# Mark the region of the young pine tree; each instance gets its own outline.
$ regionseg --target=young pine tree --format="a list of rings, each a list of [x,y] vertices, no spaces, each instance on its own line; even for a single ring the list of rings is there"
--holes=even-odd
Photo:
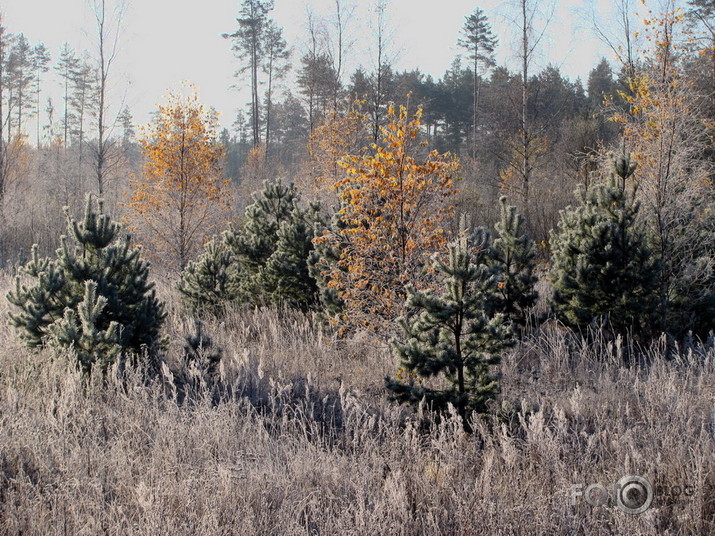
[[[285,185],[279,180],[266,182],[262,191],[254,195],[254,203],[246,208],[244,224],[232,227],[223,234],[220,242],[208,243],[201,258],[187,266],[178,288],[192,309],[219,314],[231,303],[277,304],[284,303],[299,309],[307,309],[317,302],[317,283],[309,272],[308,259],[313,249],[312,242],[320,212],[316,206],[306,211],[298,206],[299,194],[293,184]]]
[[[552,265],[550,278],[554,286],[553,308],[560,320],[570,327],[582,329],[598,319],[607,319],[612,329],[617,332],[631,330],[635,333],[646,333],[653,328],[651,322],[656,306],[658,264],[647,244],[646,236],[637,218],[639,206],[626,184],[636,168],[625,157],[615,161],[615,173],[611,174],[607,184],[599,184],[580,194],[581,206],[562,211],[557,231],[551,233]]]
[[[516,207],[507,205],[507,197],[500,197],[501,213],[500,221],[495,225],[498,236],[493,242],[490,252],[494,266],[498,269],[499,275],[495,300],[495,308],[506,315],[515,325],[521,327],[525,326],[528,311],[535,303],[538,295],[534,287],[538,279],[534,273],[535,265],[535,250],[534,243],[524,230],[524,217],[516,211]]]
[[[95,363],[100,363],[104,371],[120,352],[153,357],[160,344],[159,331],[165,317],[163,304],[159,302],[148,280],[148,263],[142,260],[139,249],[131,247],[129,236],[120,237],[120,227],[104,213],[102,200],[97,202],[98,210],[93,210],[92,196],[88,196],[83,221],[76,222],[66,209],[69,238],[62,236],[56,259],[39,258],[37,246],[33,246],[32,259],[22,270],[35,281],[26,286],[17,278],[15,290],[7,294],[8,301],[20,310],[10,313],[10,322],[18,331],[20,339],[29,347],[34,348],[44,345],[74,349],[83,370],[88,373]]]
[[[458,242],[449,248],[449,261],[445,263],[435,257],[437,271],[444,276],[444,293],[436,297],[432,292],[418,292],[408,287],[407,306],[418,311],[413,316],[399,320],[405,340],[393,340],[393,346],[401,361],[401,371],[411,378],[408,382],[386,377],[386,387],[391,393],[391,398],[401,402],[417,403],[424,399],[435,408],[441,409],[452,403],[465,420],[471,411],[485,412],[486,402],[498,393],[498,382],[490,372],[490,366],[499,364],[501,351],[513,344],[513,335],[509,325],[502,313],[494,313],[491,303],[496,293],[497,282],[496,271],[488,266],[487,249],[479,246],[487,241],[483,233],[477,233],[470,244],[464,233]],[[424,387],[422,379],[442,375],[447,385],[442,389]]]
[[[113,320],[106,329],[102,329],[98,323],[107,304],[107,299],[97,294],[97,284],[93,281],[86,281],[83,299],[77,306],[76,310],[67,307],[64,312],[64,316],[48,326],[48,330],[53,344],[63,348],[72,348],[82,369],[86,373],[90,372],[94,364],[98,364],[103,372],[111,365],[122,350],[118,342],[118,324]]]
[[[347,246],[347,241],[340,239],[342,232],[348,225],[338,215],[334,213],[330,226],[320,222],[316,225],[312,251],[308,260],[309,272],[312,278],[316,281],[318,298],[322,315],[331,322],[337,323],[346,303],[341,299],[339,290],[333,282],[334,277],[332,275],[335,270],[347,271],[347,267],[340,265],[341,256]]]
[[[292,184],[285,185],[281,180],[266,180],[262,191],[253,194],[253,203],[246,208],[244,223],[238,227],[231,227],[223,236],[224,243],[230,249],[233,261],[239,264],[241,273],[240,286],[241,301],[251,301],[256,298],[263,300],[263,289],[262,270],[277,248],[278,232],[282,223],[295,219],[299,197],[296,187]]]
[[[237,300],[240,293],[240,273],[238,263],[232,262],[231,252],[222,239],[215,239],[210,241],[205,245],[203,254],[195,261],[188,264],[177,287],[190,309],[197,312],[219,316],[223,314],[227,305]]]
[[[318,286],[316,281],[310,273],[309,258],[313,250],[313,245],[312,241],[315,235],[317,225],[321,221],[319,207],[315,205],[306,211],[296,209],[288,220],[282,222],[276,234],[277,240],[273,254],[269,257],[261,272],[261,279],[264,290],[270,301],[276,304],[284,304],[297,309],[308,309],[314,306],[318,301]]]

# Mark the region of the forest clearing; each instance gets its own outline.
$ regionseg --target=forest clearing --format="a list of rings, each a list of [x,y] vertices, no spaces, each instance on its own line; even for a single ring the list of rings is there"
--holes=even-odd
[[[281,25],[290,9],[270,0],[220,1],[195,15],[198,36],[222,8],[235,14],[204,41],[223,46],[235,72],[220,111],[202,97],[201,84],[181,83],[149,110],[118,60],[142,41],[138,19],[161,7],[159,0],[133,6],[121,0],[87,1],[83,46],[29,40],[42,26],[12,27],[23,11],[12,5],[0,18],[0,341],[0,534],[184,534],[525,534],[715,534],[715,6],[711,0],[623,0],[588,11],[532,0],[445,9],[433,22],[455,26],[453,62],[443,74],[408,67],[398,49],[401,0],[306,2],[304,24]],[[586,25],[606,53],[577,60],[590,68],[585,79],[564,73],[554,58],[558,19]],[[193,14],[176,8],[176,24]],[[128,103],[135,101],[142,121],[136,121]]]

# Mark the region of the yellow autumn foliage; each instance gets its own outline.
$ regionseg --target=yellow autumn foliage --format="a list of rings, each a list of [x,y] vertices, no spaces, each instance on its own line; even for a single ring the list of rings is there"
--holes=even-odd
[[[130,180],[130,195],[124,205],[130,209],[125,219],[129,227],[148,248],[148,254],[171,268],[183,269],[209,237],[226,224],[231,198],[228,181],[220,174],[225,151],[216,138],[217,117],[215,111],[207,110],[199,102],[196,90],[192,89],[188,97],[170,92],[165,104],[159,106],[155,119],[143,129],[140,144],[144,158],[143,174]]]
[[[345,227],[326,232],[318,241],[327,241],[342,249],[340,260],[329,271],[329,287],[337,289],[344,306],[342,321],[349,326],[380,332],[389,325],[404,311],[405,285],[411,284],[418,288],[425,288],[425,270],[430,255],[444,246],[447,239],[445,228],[453,214],[451,198],[456,192],[453,175],[458,168],[458,161],[449,155],[427,150],[419,141],[422,113],[421,109],[411,116],[405,106],[388,110],[388,125],[382,128],[381,142],[373,145],[370,155],[344,157],[339,164],[347,174],[332,185],[341,200],[340,219]]]

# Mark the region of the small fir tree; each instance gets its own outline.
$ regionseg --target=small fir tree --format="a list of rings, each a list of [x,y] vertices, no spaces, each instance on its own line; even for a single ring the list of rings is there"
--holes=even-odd
[[[216,389],[220,375],[220,363],[223,356],[223,349],[214,345],[212,338],[204,330],[201,320],[194,320],[195,332],[185,336],[184,352],[182,358],[181,366],[175,377],[175,395],[178,403],[183,403],[191,396],[201,396],[207,393],[211,393],[212,399],[217,402],[217,394]]]
[[[18,330],[19,336],[27,346],[34,348],[44,345],[74,348],[84,371],[89,372],[98,361],[105,370],[119,352],[153,356],[160,345],[159,331],[165,317],[163,304],[159,302],[148,278],[148,264],[140,258],[140,249],[131,247],[129,236],[120,237],[121,227],[104,213],[103,202],[99,200],[95,212],[91,196],[87,196],[85,213],[82,222],[75,221],[66,209],[69,239],[63,235],[56,259],[39,258],[37,246],[33,246],[32,260],[21,270],[35,281],[30,285],[22,284],[21,278],[17,277],[15,290],[7,294],[8,301],[20,310],[10,313],[10,323]]]
[[[239,227],[233,227],[226,233],[224,240],[238,258],[247,271],[254,273],[258,272],[275,250],[277,241],[277,234],[282,222],[290,220],[296,209],[299,196],[295,185],[291,184],[286,185],[280,180],[266,180],[261,191],[253,194],[253,203],[246,208],[244,224]]]
[[[569,326],[582,329],[600,318],[607,319],[616,333],[631,330],[639,334],[650,330],[657,292],[657,262],[647,244],[645,233],[637,219],[639,205],[634,199],[634,192],[629,192],[627,181],[636,168],[625,158],[620,158],[614,163],[615,173],[611,174],[607,183],[596,185],[586,191],[579,191],[581,206],[562,210],[557,232],[551,233],[552,265],[550,278],[554,286],[553,308],[559,319]]]
[[[407,306],[417,311],[412,317],[400,319],[399,323],[405,336],[404,340],[393,340],[393,346],[401,361],[401,375],[411,378],[406,382],[401,378],[386,377],[386,386],[392,399],[402,402],[417,403],[424,399],[435,408],[444,409],[451,402],[465,420],[471,411],[485,412],[487,401],[498,393],[498,382],[490,372],[490,367],[500,362],[500,353],[514,342],[510,326],[501,313],[494,313],[491,303],[496,294],[497,280],[496,271],[488,265],[487,248],[479,246],[487,241],[484,233],[478,231],[469,242],[465,234],[449,250],[449,259],[446,263],[435,257],[436,270],[443,275],[445,292],[437,297],[431,291],[420,292],[408,287]],[[440,375],[444,377],[447,386],[442,389],[424,386],[424,379]]]
[[[538,294],[534,288],[538,278],[534,273],[536,256],[534,243],[524,230],[525,218],[518,213],[515,206],[508,205],[506,197],[502,196],[500,200],[501,215],[500,220],[495,226],[498,235],[491,246],[490,253],[493,262],[499,273],[495,303],[496,310],[505,314],[516,326],[525,327],[528,310],[535,305]]]

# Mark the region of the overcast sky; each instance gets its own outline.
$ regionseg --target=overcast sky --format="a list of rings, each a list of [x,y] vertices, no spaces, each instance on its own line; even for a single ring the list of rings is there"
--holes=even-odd
[[[230,126],[238,109],[243,108],[250,95],[232,75],[239,65],[232,55],[229,42],[221,37],[222,33],[235,31],[239,1],[235,0],[130,0],[120,39],[121,45],[117,62],[112,73],[114,102],[125,99],[138,123],[147,122],[150,113],[169,89],[179,89],[183,80],[199,86],[202,102],[219,110],[223,126]],[[515,67],[515,50],[511,43],[514,24],[509,21],[509,1],[483,0],[478,3],[468,0],[391,0],[388,10],[388,21],[393,30],[392,51],[397,69],[418,69],[439,78],[459,52],[456,42],[465,17],[478,5],[488,14],[494,30],[500,38],[498,61]],[[32,44],[42,41],[51,49],[54,61],[63,42],[67,41],[77,50],[94,50],[94,20],[86,0],[11,0],[0,5],[5,15],[5,25],[11,33],[24,33]],[[591,35],[589,23],[583,15],[593,6],[606,10],[611,3],[606,0],[556,0],[554,12],[537,61],[537,69],[554,62],[565,74],[585,80],[598,59],[610,53]],[[275,0],[276,9],[270,14],[284,30],[287,41],[294,49],[295,63],[304,49],[308,9],[318,16],[331,14],[333,0]],[[375,0],[353,1],[356,10],[348,28],[354,42],[348,52],[348,73],[360,64],[372,66],[370,21]]]

